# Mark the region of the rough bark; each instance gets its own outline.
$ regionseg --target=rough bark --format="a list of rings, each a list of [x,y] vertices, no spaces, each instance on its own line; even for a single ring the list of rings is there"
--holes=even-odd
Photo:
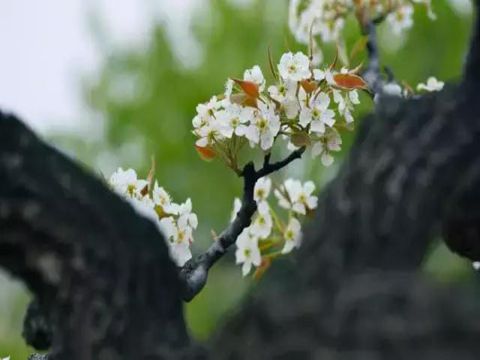
[[[252,297],[214,340],[212,346],[214,358],[223,359],[265,358],[286,359],[450,359],[476,359],[480,350],[478,339],[480,332],[480,307],[472,289],[441,286],[423,278],[418,270],[431,242],[441,234],[442,224],[450,224],[453,209],[463,200],[462,207],[471,214],[478,214],[479,207],[478,196],[480,181],[480,107],[456,88],[443,93],[416,100],[404,101],[393,98],[385,98],[377,113],[364,121],[355,144],[339,175],[322,194],[315,219],[310,223],[304,244],[293,265],[284,264],[268,274]],[[472,236],[469,243],[478,251],[480,238]],[[458,238],[448,238],[451,246],[466,255],[457,245]]]
[[[480,308],[477,298],[478,289],[441,285],[422,277],[419,268],[432,241],[441,235],[453,251],[474,261],[480,260],[480,107],[478,91],[480,56],[480,24],[477,20],[463,80],[459,86],[419,99],[404,100],[383,96],[374,114],[363,121],[354,145],[338,176],[322,194],[315,220],[310,224],[304,244],[293,265],[286,264],[270,272],[251,297],[212,342],[213,358],[224,359],[264,358],[287,359],[477,359],[479,354]]]
[[[46,145],[13,116],[0,113],[0,265],[25,282],[36,298],[52,326],[53,342],[49,359],[145,359],[176,358],[197,353],[190,346],[183,320],[181,294],[176,268],[170,260],[164,241],[153,223],[137,215],[131,207],[114,194],[99,180],[87,173],[58,151]],[[30,343],[42,348],[39,337],[44,329],[42,325],[30,325],[40,317],[33,311],[26,327],[25,334]]]

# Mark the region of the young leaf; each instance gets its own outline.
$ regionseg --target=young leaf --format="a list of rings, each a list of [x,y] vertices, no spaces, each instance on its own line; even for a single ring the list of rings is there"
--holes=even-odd
[[[195,148],[201,159],[205,161],[209,161],[213,160],[216,156],[216,152],[210,147],[202,147],[195,145]]]
[[[255,83],[251,81],[247,81],[238,79],[233,79],[240,87],[244,92],[247,95],[255,99],[259,97],[259,86]]]
[[[335,74],[333,77],[335,82],[338,87],[349,90],[358,89],[367,89],[368,87],[367,83],[359,76],[354,74],[346,74],[338,73],[340,74]]]

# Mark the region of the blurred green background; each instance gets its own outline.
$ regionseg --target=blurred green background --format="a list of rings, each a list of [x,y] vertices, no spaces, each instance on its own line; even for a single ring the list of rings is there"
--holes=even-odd
[[[163,22],[158,22],[149,36],[148,46],[140,50],[127,49],[106,51],[103,63],[94,76],[85,77],[81,85],[85,102],[99,122],[98,131],[90,136],[75,136],[50,132],[49,137],[55,144],[86,164],[94,172],[108,176],[117,166],[132,167],[146,177],[151,155],[157,160],[157,179],[179,202],[191,197],[200,222],[192,252],[197,253],[206,248],[211,240],[210,229],[220,232],[228,221],[234,197],[241,193],[241,181],[218,161],[207,163],[199,159],[193,147],[194,139],[190,131],[196,105],[222,90],[227,76],[241,77],[245,69],[259,63],[269,80],[267,49],[271,48],[275,60],[286,50],[304,49],[292,39],[287,27],[288,1],[273,0],[253,1],[241,3],[225,0],[209,0],[193,18],[191,26],[197,48],[193,49],[186,60],[180,61]],[[470,31],[471,15],[454,12],[450,3],[440,0],[433,3],[438,20],[430,21],[422,9],[415,12],[415,25],[404,39],[393,39],[383,24],[380,31],[383,64],[390,67],[397,78],[414,85],[432,75],[447,81],[455,81],[459,79]],[[214,268],[206,288],[186,309],[187,321],[193,335],[200,340],[206,340],[221,317],[235,307],[252,283],[242,278],[239,270],[230,255]],[[22,318],[29,296],[22,286],[6,276],[0,282],[0,357],[11,354],[13,360],[26,358],[31,349],[26,348],[20,335]],[[443,281],[470,281],[473,272],[469,264],[451,254],[441,245],[434,247],[425,263],[425,271]],[[334,176],[342,157],[353,135],[348,135],[345,141],[344,151],[337,157],[338,161],[328,170],[309,159],[296,163],[288,171],[298,177],[314,179],[319,188]],[[350,50],[360,34],[352,18],[344,32]],[[88,21],[97,40],[102,38],[101,26],[93,15]],[[371,110],[371,103],[365,96],[356,118]],[[333,60],[334,50],[333,46],[324,46],[326,62]],[[364,59],[358,58],[355,65]]]

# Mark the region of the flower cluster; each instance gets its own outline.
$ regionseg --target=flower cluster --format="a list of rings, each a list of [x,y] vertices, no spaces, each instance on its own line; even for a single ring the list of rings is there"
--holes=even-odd
[[[244,229],[236,241],[236,264],[242,264],[242,273],[245,277],[251,270],[254,265],[258,271],[268,266],[272,259],[290,252],[301,245],[302,233],[299,218],[308,214],[316,208],[318,199],[313,194],[316,186],[310,181],[303,184],[298,180],[288,179],[279,187],[273,191],[280,208],[287,210],[287,220],[283,221],[274,209],[267,202],[272,189],[272,181],[266,177],[258,180],[254,189],[254,198],[257,204],[257,211],[250,226]],[[240,208],[241,204],[239,199],[235,199],[232,222]]]
[[[348,0],[291,0],[289,12],[289,26],[292,33],[300,43],[309,44],[312,37],[320,36],[322,42],[337,42],[340,38],[341,32],[344,27],[346,18],[351,14],[355,14],[360,21],[366,18],[378,20],[385,19],[394,34],[400,34],[413,26],[413,20],[414,4],[418,4],[427,7],[430,18],[435,17],[431,9],[430,0],[362,0],[358,1]]]
[[[403,82],[403,87],[399,84],[395,82],[389,82],[384,85],[383,89],[384,93],[388,95],[406,98],[417,95],[411,87],[407,84]],[[437,92],[442,90],[444,86],[444,82],[438,80],[432,76],[427,79],[426,83],[419,83],[416,88],[417,92]]]
[[[279,136],[288,141],[288,148],[292,150],[302,146],[311,147],[313,157],[320,156],[323,164],[327,166],[333,162],[332,152],[340,151],[342,141],[338,130],[351,129],[354,119],[352,113],[354,106],[360,103],[358,90],[368,88],[365,82],[357,73],[359,69],[350,70],[343,68],[339,71],[335,70],[333,65],[315,69],[310,58],[300,52],[295,53],[289,52],[282,55],[276,70],[272,69],[277,81],[268,87],[261,69],[257,65],[245,71],[243,79],[228,79],[225,91],[221,96],[213,96],[210,101],[197,106],[197,113],[192,122],[193,132],[197,138],[196,148],[203,158],[210,159],[218,155],[234,170],[238,172],[237,155],[243,144],[249,143],[251,147],[258,147],[268,153],[276,140]]]
[[[132,169],[124,170],[120,167],[110,176],[109,183],[113,190],[127,200],[139,214],[153,221],[157,226],[165,235],[171,256],[178,266],[181,266],[192,257],[190,247],[193,240],[192,231],[197,228],[198,222],[196,214],[192,213],[192,204],[190,198],[180,205],[173,202],[170,196],[163,187],[160,187],[156,181],[141,179],[137,178],[136,172]]]

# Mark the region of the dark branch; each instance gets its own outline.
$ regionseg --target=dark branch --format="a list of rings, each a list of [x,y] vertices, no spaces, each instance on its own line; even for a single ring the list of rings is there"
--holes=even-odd
[[[296,159],[300,158],[305,150],[305,146],[291,153],[286,159],[270,164],[270,153],[266,154],[262,168],[256,171],[253,163],[246,164],[241,174],[244,181],[243,192],[242,205],[233,222],[225,229],[208,249],[205,253],[187,262],[180,271],[180,278],[183,285],[183,297],[185,301],[190,301],[201,291],[207,280],[209,269],[227,252],[228,248],[232,246],[242,231],[250,225],[252,217],[257,209],[257,205],[254,199],[254,188],[257,180],[283,168]]]
[[[271,164],[267,162],[257,173],[258,178],[260,178],[268,175],[283,168],[296,159],[300,158],[304,152],[306,147],[302,147],[294,151],[286,158],[278,162]]]
[[[49,358],[57,360],[112,359],[163,359],[180,347],[183,352],[190,344],[182,315],[181,289],[176,268],[171,260],[164,240],[154,224],[136,213],[130,205],[112,192],[100,181],[55,149],[45,144],[15,117],[0,112],[0,265],[12,275],[20,278],[31,291],[42,307],[41,312],[34,304],[30,309],[26,321],[24,334],[28,342],[42,349],[52,343]]]
[[[463,85],[468,88],[467,92],[468,91],[475,93],[477,92],[476,87],[480,81],[480,18],[479,9],[480,5],[478,0],[473,1],[477,10],[475,14],[476,18],[472,33],[472,38],[470,43],[470,47],[466,61],[465,67],[463,75]]]
[[[368,38],[366,46],[367,51],[369,60],[367,68],[363,74],[363,76],[370,88],[375,94],[382,92],[383,80],[381,76],[380,57],[378,46],[377,36],[376,31],[376,26],[374,22],[370,21],[365,24],[363,31]]]
[[[332,358],[344,360],[359,359],[476,359],[480,350],[478,341],[480,306],[474,292],[455,286],[440,285],[422,277],[419,269],[429,248],[444,224],[453,221],[455,226],[449,228],[450,246],[473,259],[480,259],[480,124],[480,101],[464,102],[471,97],[455,88],[408,101],[388,96],[379,102],[376,113],[363,120],[350,153],[335,179],[320,196],[315,218],[305,229],[305,238],[291,265],[287,262],[271,268],[237,316],[232,317],[213,344],[214,359],[245,358],[254,353],[258,358],[306,359]]]
[[[362,121],[354,144],[336,179],[321,194],[314,222],[306,232],[303,246],[297,254],[296,265],[286,268],[272,268],[236,317],[232,318],[213,344],[215,359],[244,358],[253,353],[259,358],[332,358],[344,360],[359,359],[477,359],[480,351],[478,285],[466,289],[454,284],[440,284],[422,277],[420,267],[433,241],[443,235],[451,249],[472,260],[480,260],[480,94],[480,24],[477,17],[476,34],[473,39],[463,86],[447,88],[442,92],[408,100],[392,97],[381,97],[375,113]]]
[[[23,332],[22,334],[27,344],[38,350],[48,350],[52,343],[52,334],[51,323],[44,311],[44,307],[41,306],[38,299],[34,299],[30,304],[27,310],[24,321]]]

